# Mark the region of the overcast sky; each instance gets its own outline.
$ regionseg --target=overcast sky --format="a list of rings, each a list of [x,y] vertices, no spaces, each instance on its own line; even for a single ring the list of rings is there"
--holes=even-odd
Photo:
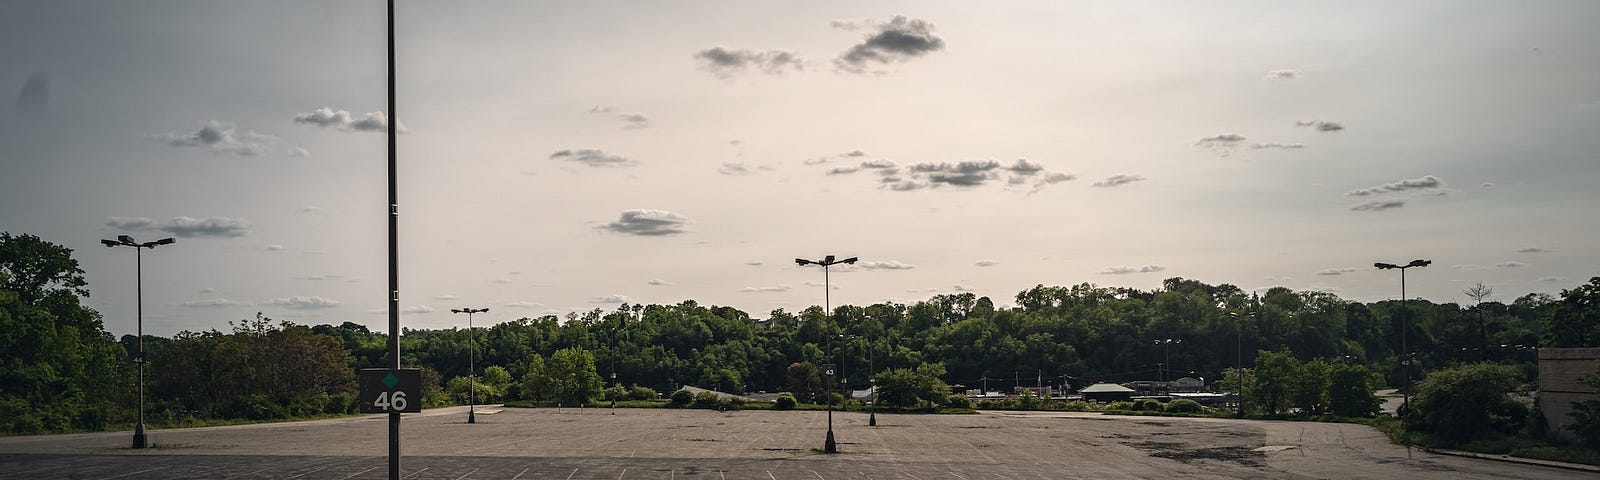
[[[832,274],[833,304],[910,303],[941,293],[974,292],[1004,305],[1035,284],[1155,287],[1173,275],[1260,291],[1278,285],[1365,301],[1399,298],[1399,275],[1371,264],[1430,258],[1434,265],[1408,273],[1408,293],[1440,302],[1468,302],[1462,291],[1479,280],[1495,288],[1494,301],[1571,288],[1600,273],[1600,31],[1600,2],[783,2],[402,2],[397,14],[401,296],[406,328],[447,328],[466,323],[449,308],[488,307],[479,323],[645,302],[729,305],[763,319],[775,307],[795,311],[823,302],[822,271],[794,266],[794,257],[858,256],[862,262]],[[0,159],[0,230],[33,234],[74,249],[108,329],[118,335],[134,331],[134,252],[97,244],[119,234],[179,241],[144,254],[146,332],[216,329],[256,314],[307,324],[353,321],[387,331],[384,2],[1,1],[0,6]]]

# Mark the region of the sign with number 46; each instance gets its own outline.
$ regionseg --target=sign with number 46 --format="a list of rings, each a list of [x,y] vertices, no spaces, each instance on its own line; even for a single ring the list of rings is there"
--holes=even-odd
[[[415,413],[421,411],[420,369],[362,369],[360,373],[359,382],[360,386],[359,403],[361,413]]]

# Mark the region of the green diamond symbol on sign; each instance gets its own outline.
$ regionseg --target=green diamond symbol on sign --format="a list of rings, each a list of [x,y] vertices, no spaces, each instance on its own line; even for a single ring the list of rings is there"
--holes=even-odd
[[[386,375],[381,381],[387,388],[392,390],[399,380],[392,372]]]

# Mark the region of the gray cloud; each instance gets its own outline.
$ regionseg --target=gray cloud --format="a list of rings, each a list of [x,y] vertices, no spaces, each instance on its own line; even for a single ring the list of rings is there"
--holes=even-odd
[[[458,300],[461,298],[457,295],[449,294],[444,294],[442,295],[438,295],[432,298],[438,300],[447,300],[445,301],[454,300]]]
[[[1483,265],[1471,264],[1460,264],[1450,267],[1453,269],[1462,271],[1466,271],[1483,270],[1489,268]]]
[[[730,176],[747,176],[754,175],[762,171],[771,171],[775,168],[765,165],[759,165],[753,166],[745,163],[725,162],[718,169],[718,173]]]
[[[1342,268],[1331,268],[1322,270],[1316,273],[1316,275],[1327,276],[1337,276],[1346,273],[1352,273],[1358,271],[1356,268],[1344,267]]]
[[[1139,273],[1152,273],[1166,270],[1166,267],[1158,265],[1146,265],[1141,267],[1119,266],[1110,267],[1099,273],[1104,274],[1115,275]]]
[[[618,220],[605,225],[601,228],[619,233],[642,236],[663,236],[684,233],[689,219],[676,213],[668,211],[655,209],[631,209],[621,213]]]
[[[998,161],[962,161],[953,165],[948,163],[925,163],[914,165],[910,167],[913,174],[920,174],[931,184],[937,185],[941,184],[962,187],[978,186],[997,177],[996,171],[1001,167]]]
[[[860,167],[851,166],[849,167],[836,167],[828,170],[826,175],[842,175],[854,173],[860,170]]]
[[[1133,175],[1120,174],[1109,177],[1102,181],[1094,183],[1092,186],[1097,187],[1114,187],[1128,184],[1140,181],[1146,180],[1146,178],[1139,175]]]
[[[206,148],[215,153],[227,153],[242,156],[258,156],[270,151],[276,137],[251,131],[240,132],[235,125],[212,120],[205,122],[197,131],[190,133],[166,132],[151,137],[173,147],[193,147]]]
[[[523,301],[516,301],[512,302],[503,303],[503,306],[511,308],[528,309],[544,306],[544,304],[535,302]]]
[[[1498,263],[1494,266],[1501,268],[1519,268],[1527,266],[1528,264],[1521,262],[1510,261]]]
[[[741,292],[750,293],[784,292],[788,291],[792,288],[787,285],[777,285],[775,286],[770,286],[752,287],[748,286],[741,289]]]
[[[1315,120],[1297,121],[1295,126],[1308,127],[1313,127],[1316,131],[1329,133],[1340,131],[1344,129],[1343,125],[1335,121]]]
[[[839,70],[852,73],[863,73],[873,66],[904,62],[943,49],[945,44],[944,40],[933,33],[933,24],[919,19],[909,19],[903,16],[895,16],[889,22],[873,25],[877,30],[833,61]]]
[[[307,149],[303,147],[296,146],[287,149],[285,153],[292,157],[311,157],[311,152]]]
[[[612,119],[622,122],[624,129],[642,129],[651,127],[653,125],[651,120],[646,114],[635,112],[623,112],[612,115]],[[588,113],[595,114],[612,114],[614,110],[610,107],[603,107],[598,105],[588,111]]]
[[[1044,171],[1044,167],[1037,163],[1029,162],[1026,158],[1018,160],[1010,166],[1004,167],[1004,169],[1016,175],[1025,176],[1031,176]]]
[[[1265,76],[1266,79],[1273,80],[1289,80],[1298,78],[1301,72],[1300,70],[1290,69],[1276,69],[1268,72]]]
[[[986,267],[995,266],[1000,263],[996,261],[979,261],[974,265],[981,267]]]
[[[1213,152],[1221,156],[1226,157],[1230,155],[1237,149],[1244,145],[1247,138],[1243,135],[1235,133],[1225,133],[1209,137],[1204,137],[1196,141],[1195,145]]]
[[[764,265],[764,262],[759,260],[753,260],[755,261],[750,261],[744,262],[745,265],[750,266],[759,266]]]
[[[916,266],[892,260],[885,261],[863,261],[857,262],[854,266],[862,269],[877,270],[905,270],[914,269]]]
[[[128,231],[158,231],[178,237],[239,237],[250,233],[251,225],[247,220],[241,218],[219,217],[196,218],[184,216],[174,217],[165,224],[161,224],[150,218],[142,217],[110,217],[104,224],[114,229]]]
[[[1550,253],[1554,251],[1551,249],[1540,247],[1527,247],[1516,250],[1516,253]]]
[[[1295,143],[1251,143],[1248,148],[1255,149],[1300,149],[1305,148],[1305,144]]]
[[[1556,276],[1547,276],[1539,278],[1535,281],[1545,283],[1556,283],[1564,281],[1565,279],[1564,277]]]
[[[37,118],[42,115],[48,102],[50,81],[48,73],[43,71],[34,71],[28,76],[18,94],[16,105],[16,113],[23,118]]]
[[[262,302],[258,305],[265,306],[277,306],[291,309],[304,310],[333,308],[341,304],[341,302],[334,300],[318,296],[293,296],[292,297],[278,298]]]
[[[646,282],[648,285],[659,286],[670,286],[674,284],[662,279],[651,279]]]
[[[628,166],[636,164],[637,162],[622,156],[608,153],[597,149],[563,149],[549,155],[549,159],[571,161],[585,164],[594,167]]]
[[[1436,189],[1443,187],[1444,183],[1439,179],[1431,175],[1427,175],[1417,179],[1403,179],[1399,181],[1347,192],[1346,196],[1366,196],[1387,193]]]
[[[625,295],[616,294],[597,297],[594,297],[589,300],[590,303],[605,304],[630,303],[633,302],[631,298]]]
[[[860,165],[861,168],[870,169],[877,169],[882,170],[895,169],[896,165],[895,162],[885,159],[873,160],[863,161]]]
[[[171,304],[171,305],[189,308],[218,308],[242,305],[240,302],[222,298],[216,299],[206,299],[180,302]]]
[[[1351,206],[1349,210],[1358,211],[1381,211],[1396,208],[1401,208],[1407,203],[1403,200],[1393,199],[1375,199],[1363,203]]]
[[[434,312],[436,308],[421,304],[405,307],[400,310],[401,313],[410,314],[421,314]]]
[[[330,107],[322,107],[314,111],[296,114],[293,118],[293,122],[313,125],[323,128],[329,128],[344,131],[388,132],[388,118],[385,112],[373,112],[357,115],[345,110],[337,110]],[[397,129],[397,133],[407,133],[408,129],[401,122]]]
[[[731,49],[719,46],[695,53],[694,57],[705,62],[703,67],[718,77],[726,78],[749,69],[754,69],[767,74],[781,74],[787,69],[803,71],[805,62],[799,55],[793,52],[781,50],[769,50],[759,51],[744,49]]]

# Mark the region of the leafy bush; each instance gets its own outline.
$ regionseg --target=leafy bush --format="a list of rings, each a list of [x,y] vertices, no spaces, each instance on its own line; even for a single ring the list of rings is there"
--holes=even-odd
[[[708,391],[704,391],[694,395],[693,406],[697,408],[714,408],[722,403],[719,397],[714,393]]]
[[[793,410],[797,405],[797,400],[791,393],[783,393],[777,397],[774,408],[780,410]]]
[[[953,408],[971,408],[972,404],[971,400],[964,395],[958,394],[950,394],[946,402],[946,405]]]
[[[1514,367],[1486,362],[1455,366],[1431,372],[1417,385],[1415,394],[1411,397],[1412,411],[1403,418],[1408,429],[1427,433],[1442,441],[1457,445],[1471,442],[1476,439],[1516,433],[1522,426],[1530,413],[1528,407],[1511,396],[1526,390],[1521,377]]]
[[[1592,447],[1600,447],[1600,400],[1587,400],[1572,403],[1574,423],[1567,426],[1584,443]],[[1584,383],[1593,388],[1600,390],[1600,368],[1596,371],[1584,378]]]
[[[1104,407],[1104,410],[1112,411],[1117,410],[1134,410],[1134,404],[1130,401],[1116,401],[1107,403]]]
[[[1076,400],[1063,403],[1060,408],[1065,411],[1082,412],[1094,410],[1095,406],[1085,401],[1079,400]]]
[[[1170,402],[1165,409],[1167,412],[1178,413],[1201,413],[1205,411],[1205,408],[1197,402],[1187,399],[1180,399]]]
[[[1135,403],[1134,410],[1141,411],[1145,411],[1160,412],[1165,410],[1164,406],[1160,401],[1153,399],[1144,399]]]
[[[670,404],[679,407],[686,406],[694,400],[694,394],[685,389],[681,389],[672,393],[670,397]]]
[[[649,387],[635,385],[628,389],[626,396],[627,400],[655,400],[658,396],[658,392],[655,390]]]

